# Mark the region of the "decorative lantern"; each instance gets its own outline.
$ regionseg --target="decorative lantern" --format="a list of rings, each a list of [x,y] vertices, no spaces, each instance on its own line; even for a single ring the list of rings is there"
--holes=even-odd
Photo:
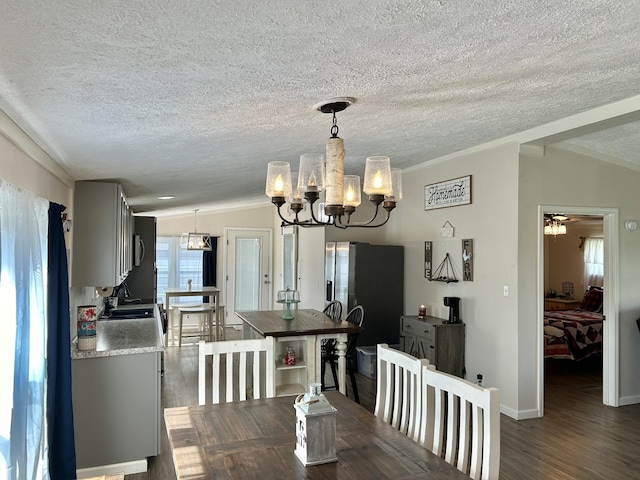
[[[302,463],[306,466],[333,462],[337,462],[336,449],[336,409],[332,407],[326,398],[321,392],[321,383],[311,383],[309,393],[299,395],[296,399],[294,405],[296,413],[296,445],[295,454]]]

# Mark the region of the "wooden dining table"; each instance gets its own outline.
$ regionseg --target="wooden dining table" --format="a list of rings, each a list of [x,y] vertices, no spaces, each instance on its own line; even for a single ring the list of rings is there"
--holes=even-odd
[[[283,319],[283,310],[253,311],[236,311],[236,315],[243,321],[243,338],[274,337],[276,346],[276,356],[288,345],[297,345],[302,351],[307,374],[304,382],[288,385],[282,385],[286,380],[280,381],[282,370],[289,367],[277,365],[280,374],[276,374],[276,391],[278,395],[306,393],[311,382],[321,383],[321,345],[324,339],[334,339],[336,343],[336,349],[338,357],[338,389],[341,393],[346,394],[346,363],[345,356],[348,334],[361,332],[362,328],[346,321],[334,320],[323,312],[313,309],[299,309],[294,312],[294,319]]]
[[[337,462],[305,467],[294,453],[296,417],[292,397],[281,397],[220,404],[166,408],[164,417],[177,480],[222,479],[260,479],[264,480],[307,479],[376,479],[391,478],[395,480],[414,479],[469,479],[463,473],[375,416],[369,411],[336,391],[323,393],[336,410],[336,444]]]

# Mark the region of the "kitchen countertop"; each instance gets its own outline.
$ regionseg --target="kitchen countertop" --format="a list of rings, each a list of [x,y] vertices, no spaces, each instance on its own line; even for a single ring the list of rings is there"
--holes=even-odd
[[[78,359],[93,358],[123,355],[158,352],[164,350],[164,340],[158,307],[154,305],[156,317],[150,318],[107,320],[98,320],[96,326],[97,346],[95,350],[77,350],[77,338],[71,343],[71,359]],[[144,307],[144,305],[137,305],[137,307]]]

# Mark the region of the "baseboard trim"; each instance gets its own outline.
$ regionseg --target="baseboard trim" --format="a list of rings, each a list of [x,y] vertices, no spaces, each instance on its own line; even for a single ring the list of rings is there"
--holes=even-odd
[[[143,460],[135,461],[99,466],[81,469],[77,469],[77,479],[84,479],[98,476],[123,473],[127,475],[147,472],[147,459]]]
[[[635,396],[631,396],[621,397],[619,400],[619,405],[622,406],[631,405],[640,403],[640,395],[633,395]]]
[[[516,420],[524,420],[536,418],[539,418],[538,409],[533,409],[520,411],[514,410],[508,407],[501,405],[500,409],[501,413],[512,418]]]

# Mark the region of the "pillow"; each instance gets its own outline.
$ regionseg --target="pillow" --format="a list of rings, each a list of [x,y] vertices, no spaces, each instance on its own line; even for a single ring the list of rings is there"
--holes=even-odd
[[[544,326],[544,333],[551,336],[556,337],[560,337],[564,336],[564,331],[561,329],[551,325],[548,325]]]
[[[603,292],[601,289],[593,288],[586,292],[580,304],[579,309],[588,311],[597,312],[602,308],[603,298]]]

